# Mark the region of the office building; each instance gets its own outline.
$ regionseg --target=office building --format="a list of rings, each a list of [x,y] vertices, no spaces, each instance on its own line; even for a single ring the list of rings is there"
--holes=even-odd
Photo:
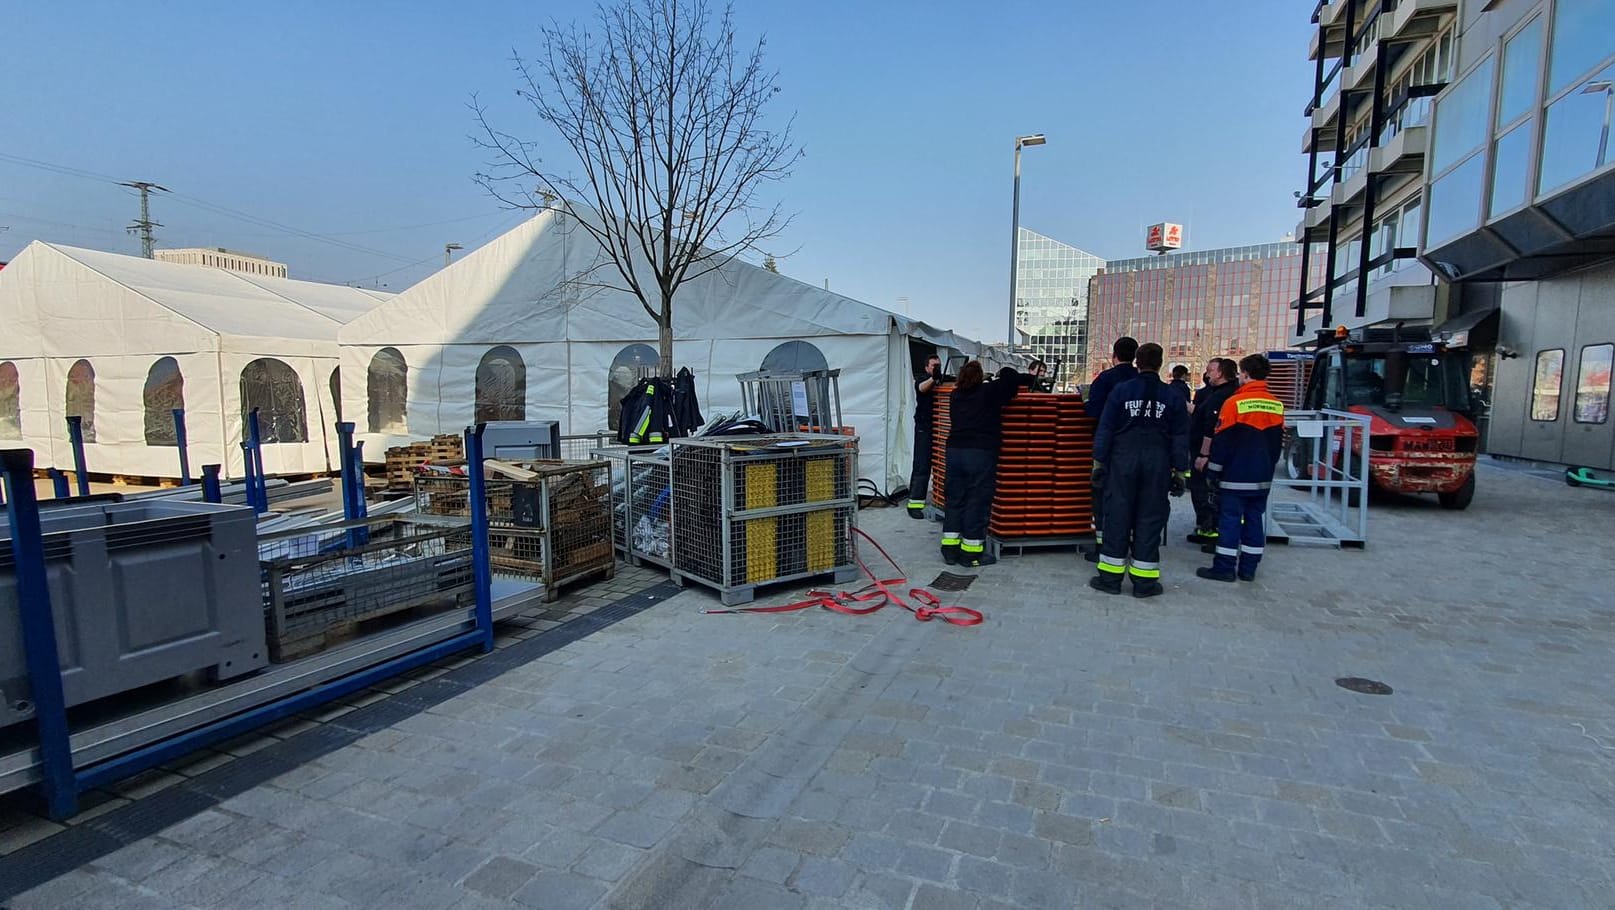
[[[154,251],[154,258],[161,261],[220,268],[235,272],[281,278],[287,277],[287,265],[251,254],[220,248],[184,248],[180,249],[158,249]]]
[[[1163,345],[1168,369],[1179,362],[1188,366],[1196,382],[1208,359],[1290,347],[1293,328],[1293,304],[1302,289],[1302,249],[1289,241],[1110,261],[1091,281],[1088,297],[1088,336],[1091,341],[1080,380],[1085,384],[1110,364],[1110,344],[1122,335]],[[1321,281],[1322,264],[1312,261],[1313,282]]]
[[[1438,336],[1472,351],[1472,387],[1483,404],[1484,444],[1493,455],[1615,469],[1615,426],[1609,422],[1610,372],[1615,346],[1615,159],[1608,139],[1615,101],[1615,4],[1607,0],[1334,0],[1315,7],[1312,49],[1316,64],[1303,149],[1308,155],[1308,186],[1301,199],[1303,256],[1324,256],[1331,281],[1303,289],[1296,315],[1299,341],[1319,327],[1405,323],[1430,326]]]
[[[1060,364],[1059,389],[1068,390],[1082,380],[1076,370],[1086,357],[1086,323],[1089,280],[1106,263],[1101,258],[1022,227],[1019,232],[1016,283],[1015,326],[1025,336],[1029,353],[1051,365]]]

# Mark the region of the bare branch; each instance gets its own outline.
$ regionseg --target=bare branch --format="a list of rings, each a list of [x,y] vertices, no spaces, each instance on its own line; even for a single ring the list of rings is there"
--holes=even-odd
[[[671,372],[673,301],[681,285],[713,273],[785,230],[792,221],[777,204],[765,204],[760,196],[764,185],[786,179],[803,153],[794,143],[790,118],[778,131],[766,127],[769,104],[780,91],[777,72],[765,68],[763,39],[741,51],[735,35],[732,6],[715,11],[708,0],[611,0],[600,7],[592,28],[552,24],[542,29],[544,52],[530,62],[513,53],[518,97],[571,153],[575,167],[567,172],[543,163],[536,142],[497,127],[477,97],[470,102],[479,129],[472,140],[492,158],[475,180],[506,207],[560,211],[598,245],[601,258],[569,283],[633,294],[660,329],[664,372]]]

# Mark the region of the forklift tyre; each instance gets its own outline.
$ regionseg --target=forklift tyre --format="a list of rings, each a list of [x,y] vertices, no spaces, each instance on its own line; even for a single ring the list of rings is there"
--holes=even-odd
[[[1467,508],[1472,502],[1476,486],[1475,474],[1472,472],[1459,489],[1451,493],[1438,493],[1438,500],[1443,508],[1451,510],[1462,510]]]

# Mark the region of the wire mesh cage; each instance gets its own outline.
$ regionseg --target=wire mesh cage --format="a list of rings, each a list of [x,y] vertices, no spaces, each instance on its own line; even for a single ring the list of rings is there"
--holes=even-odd
[[[666,447],[611,445],[591,449],[591,457],[609,463],[613,544],[620,557],[634,565],[650,562],[669,567],[670,540],[666,498],[669,490]]]
[[[777,432],[832,433],[852,435],[842,424],[842,412],[839,391],[839,369],[819,370],[765,370],[737,374],[746,413],[758,416],[768,428]]]
[[[595,458],[595,452],[602,447],[610,446],[616,438],[615,434],[606,432],[591,434],[565,435],[559,436],[560,444],[560,459],[567,462],[586,461]]]
[[[535,462],[506,469],[521,473],[522,478],[487,479],[490,563],[495,574],[539,581],[545,587],[547,599],[554,600],[561,586],[588,576],[614,575],[615,562],[612,543],[611,466],[607,461]],[[430,516],[469,516],[469,477],[451,474],[419,475],[415,481],[417,513]]]
[[[750,602],[758,585],[833,574],[837,582],[850,581],[856,573],[851,534],[856,522],[857,437],[809,434],[781,434],[768,436],[675,440],[672,445],[672,538],[675,575],[716,588],[726,604]]]
[[[474,597],[470,520],[440,518],[425,520],[383,516],[260,537],[259,546],[261,580],[271,660],[281,661],[323,649],[331,640],[352,632],[357,623],[394,613],[426,607],[448,608],[468,603]]]

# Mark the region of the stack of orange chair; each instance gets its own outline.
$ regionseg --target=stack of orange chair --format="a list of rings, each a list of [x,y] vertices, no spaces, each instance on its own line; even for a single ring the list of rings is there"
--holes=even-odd
[[[931,479],[928,493],[930,502],[938,508],[945,508],[946,447],[951,426],[951,394],[955,384],[945,383],[937,386],[932,393],[934,398],[933,425],[933,441],[931,461]]]
[[[1090,488],[1095,421],[1085,416],[1080,395],[1022,392],[1005,408],[995,496],[989,520],[989,532],[1000,539],[1091,536],[1094,504]],[[936,393],[930,503],[945,509],[946,447],[950,428],[950,385],[941,386]]]
[[[1086,536],[1092,534],[1093,500],[1090,487],[1095,422],[1084,415],[1080,394],[1022,393],[1005,409],[995,497],[989,521],[989,532],[1001,539]]]

